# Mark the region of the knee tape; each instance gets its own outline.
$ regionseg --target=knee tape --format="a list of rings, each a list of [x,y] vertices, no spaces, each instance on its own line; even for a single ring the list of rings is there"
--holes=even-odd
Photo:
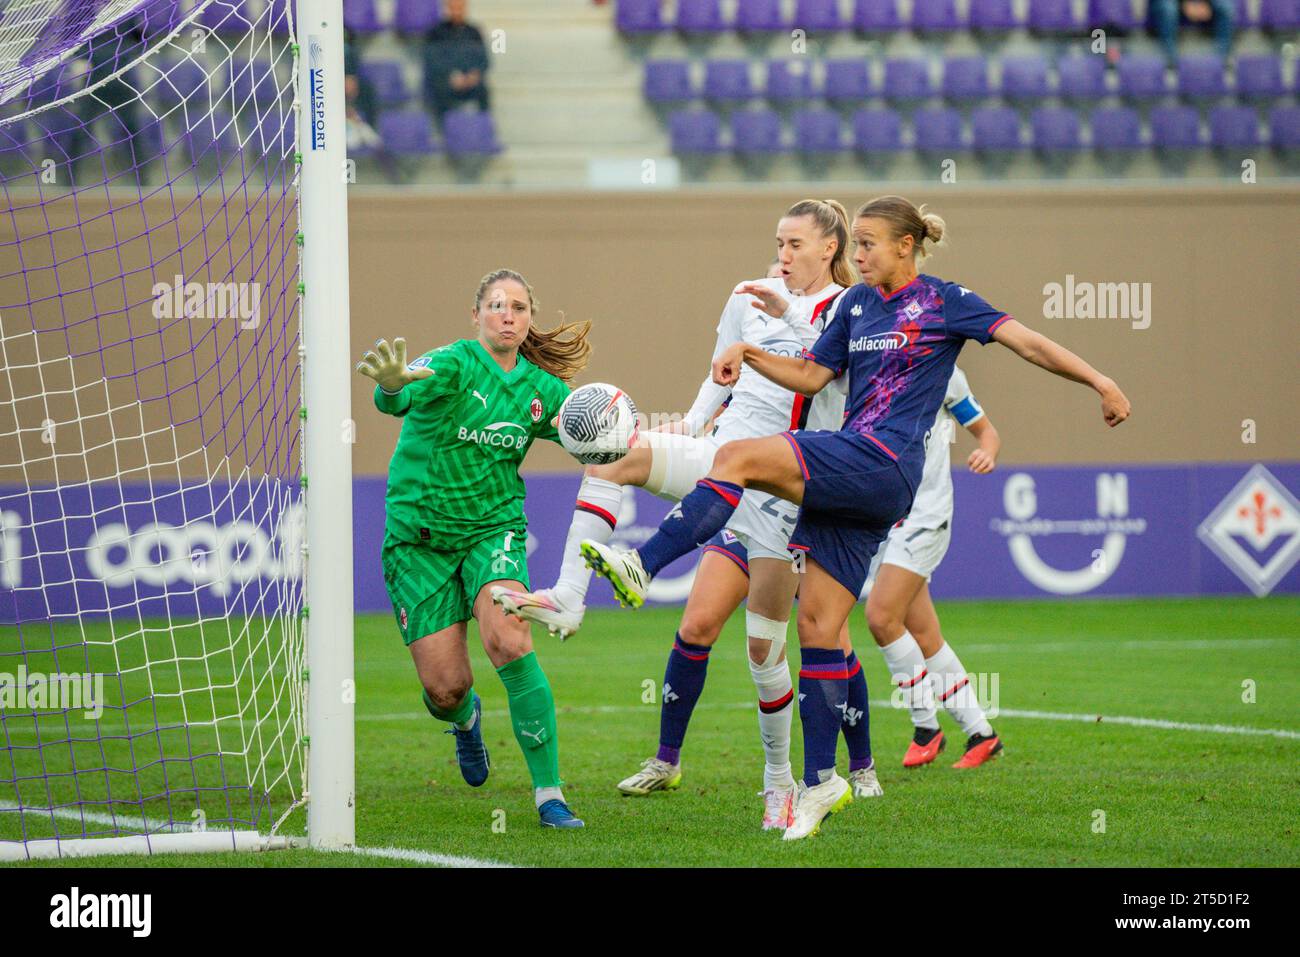
[[[764,668],[769,667],[777,662],[786,642],[788,621],[776,621],[746,610],[747,637],[771,641],[770,649],[764,661],[756,666]]]

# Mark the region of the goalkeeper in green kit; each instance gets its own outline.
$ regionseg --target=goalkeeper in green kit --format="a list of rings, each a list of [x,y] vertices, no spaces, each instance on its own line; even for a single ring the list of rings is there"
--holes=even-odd
[[[467,647],[467,622],[477,618],[485,651],[505,687],[514,732],[528,766],[543,827],[582,827],[561,793],[555,707],[550,685],[533,651],[529,624],[494,607],[489,592],[494,584],[527,591],[525,488],[517,469],[535,438],[559,441],[552,421],[570,390],[565,382],[585,366],[590,350],[587,324],[567,324],[546,332],[531,328],[537,305],[531,288],[517,272],[501,269],[486,275],[479,284],[472,316],[477,338],[459,340],[407,362],[405,340],[381,341],[358,362],[357,371],[377,381],[374,399],[378,410],[404,419],[389,471],[382,565],[394,612],[422,684],[424,706],[455,735],[457,762],[467,783],[476,787],[486,782],[490,766],[481,728],[481,701],[474,689]]]

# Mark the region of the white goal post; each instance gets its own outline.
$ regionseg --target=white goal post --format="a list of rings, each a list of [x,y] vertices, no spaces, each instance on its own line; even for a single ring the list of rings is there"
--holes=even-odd
[[[0,861],[103,855],[355,846],[351,392],[342,0],[6,0],[0,24]]]

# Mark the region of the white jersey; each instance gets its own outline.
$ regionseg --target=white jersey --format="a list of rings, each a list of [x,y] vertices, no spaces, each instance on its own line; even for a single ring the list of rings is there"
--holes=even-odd
[[[686,419],[692,435],[700,431],[720,405],[730,396],[730,402],[717,420],[714,439],[719,442],[770,435],[797,428],[838,430],[842,426],[846,394],[844,377],[831,383],[811,400],[777,384],[747,366],[731,388],[715,384],[707,376]],[[751,305],[754,298],[747,294],[733,294],[725,305],[718,326],[714,360],[737,342],[747,342],[775,355],[797,357],[814,344],[826,326],[825,310],[816,308],[839,293],[843,288],[833,283],[813,295],[793,296],[781,278],[753,280],[775,291],[791,304],[785,316],[777,320]]]
[[[951,521],[953,510],[953,490],[950,459],[950,445],[955,439],[957,425],[967,426],[985,415],[972,393],[967,380],[960,368],[954,367],[944,398],[929,437],[921,482],[916,492],[911,510],[904,523],[912,528],[938,529]]]

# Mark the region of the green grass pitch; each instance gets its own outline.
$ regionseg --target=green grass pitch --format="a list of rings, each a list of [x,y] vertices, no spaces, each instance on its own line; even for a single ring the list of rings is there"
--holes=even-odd
[[[911,731],[906,714],[883,703],[870,709],[871,731],[884,797],[857,801],[825,824],[819,836],[790,845],[759,829],[762,761],[739,614],[733,617],[712,656],[707,684],[683,750],[684,784],[678,792],[624,799],[613,786],[653,752],[657,741],[659,684],[679,614],[676,610],[592,611],[581,634],[563,644],[536,630],[534,637],[560,709],[561,759],[568,799],[588,825],[576,833],[539,829],[525,769],[506,719],[504,691],[471,632],[471,648],[494,770],[486,787],[471,790],[459,778],[450,737],[422,709],[412,667],[389,615],[357,618],[357,840],[364,847],[397,847],[517,865],[660,866],[1218,866],[1300,866],[1300,598],[1277,598],[940,604],[945,633],[972,673],[997,673],[1000,714],[993,722],[1007,746],[1004,757],[974,772],[950,769],[961,750],[960,731],[942,715],[951,746],[930,768],[906,772],[899,763]],[[399,865],[394,861],[296,850],[257,854],[95,859],[86,863],[169,866]],[[852,622],[874,702],[887,702],[890,689],[882,658],[874,651],[859,609]],[[1104,719],[1119,716],[1290,733],[1275,735],[1128,725]],[[1103,715],[1102,720],[1060,720],[1046,714]],[[793,762],[801,767],[800,734],[796,718]]]

